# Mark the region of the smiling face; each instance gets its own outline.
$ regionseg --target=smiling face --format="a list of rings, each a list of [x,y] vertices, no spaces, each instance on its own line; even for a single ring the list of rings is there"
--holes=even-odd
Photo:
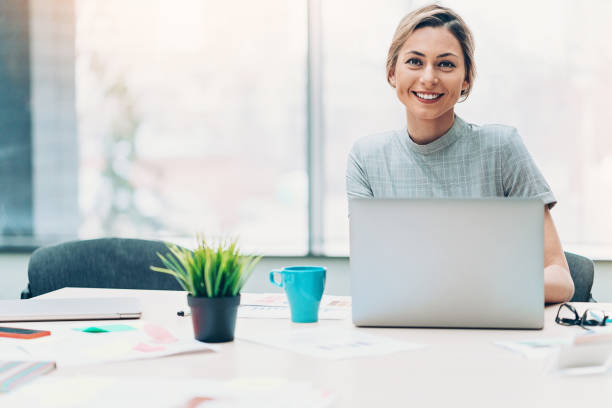
[[[469,84],[466,80],[466,72],[462,50],[458,41],[445,27],[423,27],[413,32],[407,39],[400,50],[394,69],[389,78],[391,83],[396,89],[398,99],[405,105],[408,121],[415,123],[422,121],[439,121],[443,123],[449,121],[452,126],[454,107],[461,95],[461,91],[467,89]]]

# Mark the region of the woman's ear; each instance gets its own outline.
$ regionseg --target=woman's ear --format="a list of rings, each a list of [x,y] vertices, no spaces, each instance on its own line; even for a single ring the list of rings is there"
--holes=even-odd
[[[394,71],[391,71],[388,77],[389,82],[391,85],[391,86],[395,88],[396,86],[396,82],[395,75]]]
[[[469,84],[470,85],[468,81],[466,80],[465,80],[462,85],[461,92],[462,96],[469,88]]]

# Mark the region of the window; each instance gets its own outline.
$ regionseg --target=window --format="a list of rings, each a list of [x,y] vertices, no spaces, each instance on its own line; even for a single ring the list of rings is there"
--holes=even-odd
[[[22,145],[21,156],[1,162],[0,184],[5,192],[0,203],[1,246],[27,241],[29,235],[35,244],[111,235],[166,239],[190,245],[194,234],[239,236],[244,249],[271,255],[348,255],[348,225],[344,175],[348,150],[358,137],[405,126],[405,112],[385,78],[385,57],[395,28],[403,14],[427,2],[388,0],[383,6],[367,0],[301,1],[278,0],[219,2],[211,0],[105,1],[78,0],[58,2],[10,0],[0,7],[19,23],[0,27],[0,83],[17,85],[16,95],[30,93],[31,113],[25,96],[21,104],[10,100],[7,93],[0,95],[0,122],[19,116],[6,107],[21,106],[22,123],[0,137],[0,151],[6,158]],[[457,106],[457,114],[472,123],[503,123],[516,127],[560,202],[552,212],[565,248],[600,258],[612,257],[612,137],[612,124],[606,117],[612,106],[607,96],[612,80],[608,73],[612,52],[607,40],[612,33],[606,17],[612,14],[612,2],[597,0],[585,4],[579,0],[493,3],[483,0],[459,0],[446,3],[464,17],[475,34],[477,78],[470,98]],[[19,66],[23,77],[15,81],[4,67]],[[321,150],[312,150],[314,133]]]
[[[346,160],[353,142],[360,137],[391,129],[401,128],[405,120],[404,111],[394,95],[394,91],[386,82],[385,64],[388,47],[399,19],[412,7],[405,1],[389,1],[383,8],[365,0],[352,1],[339,0],[331,2],[322,1],[323,43],[324,106],[325,138],[325,197],[324,252],[329,255],[347,256],[348,252],[348,208],[345,185]],[[347,18],[347,9],[353,10],[354,14]]]
[[[32,234],[32,169],[31,161],[32,157],[31,122],[29,107],[30,85],[30,72],[20,68],[29,66],[30,44],[28,30],[28,5],[14,2],[1,2],[0,7],[0,16],[11,24],[0,23],[0,97],[0,246],[13,240],[17,237]]]
[[[612,105],[607,95],[612,86],[612,77],[608,74],[612,53],[608,38],[612,33],[607,17],[612,14],[612,3],[604,1],[591,2],[587,5],[580,1],[496,2],[459,0],[445,3],[463,16],[475,36],[477,75],[473,91],[468,100],[457,106],[456,114],[475,124],[500,123],[515,126],[550,185],[559,203],[552,212],[560,236],[566,248],[578,250],[594,257],[612,257],[612,213],[609,208],[612,200],[612,122],[606,119]],[[406,126],[403,108],[385,78],[386,53],[394,31],[402,16],[412,9],[429,2],[389,2],[384,8],[365,1],[324,2],[325,78],[326,206],[326,254],[348,254],[348,230],[344,189],[344,168],[351,145],[358,137]],[[347,9],[352,11],[351,18],[347,18]]]
[[[211,236],[239,235],[244,248],[272,254],[304,254],[307,250],[307,179],[305,167],[305,9],[284,0],[268,0],[256,3],[189,0],[185,1],[82,1],[76,5],[77,99],[79,130],[79,206],[81,218],[79,235],[83,237],[107,235],[174,237],[180,239],[201,232]]]

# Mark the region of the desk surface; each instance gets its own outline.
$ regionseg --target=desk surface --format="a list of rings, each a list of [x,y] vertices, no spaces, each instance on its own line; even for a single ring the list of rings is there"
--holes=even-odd
[[[349,320],[323,320],[314,324],[295,324],[286,319],[237,319],[236,336],[253,331],[274,331],[293,327],[340,326],[410,342],[426,344],[427,348],[384,355],[340,360],[319,359],[237,339],[230,343],[223,343],[219,352],[191,354],[155,359],[86,366],[59,368],[56,375],[84,375],[193,378],[228,380],[239,377],[279,377],[294,381],[308,381],[318,388],[330,390],[336,394],[338,407],[405,406],[458,406],[517,407],[521,405],[551,407],[601,406],[612,397],[612,375],[564,376],[548,372],[545,359],[529,359],[495,345],[495,341],[570,337],[583,331],[576,327],[563,327],[553,322],[557,306],[546,307],[545,327],[542,331],[519,330],[409,329],[385,328],[355,328]],[[176,317],[176,311],[186,307],[185,292],[66,288],[43,296],[47,298],[101,296],[135,296],[141,299],[144,319],[162,324],[180,333],[190,330],[192,319]],[[598,303],[598,308],[612,311],[612,304]],[[577,304],[580,311],[587,305]]]

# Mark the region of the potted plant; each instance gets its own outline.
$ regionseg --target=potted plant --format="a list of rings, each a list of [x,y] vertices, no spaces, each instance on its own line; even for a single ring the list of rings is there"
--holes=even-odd
[[[207,342],[224,342],[233,341],[237,311],[240,301],[240,291],[257,263],[262,257],[247,256],[241,255],[236,240],[224,241],[211,245],[203,238],[197,237],[197,247],[194,252],[170,243],[166,244],[170,252],[165,255],[156,253],[166,268],[151,266],[151,270],[173,275],[183,289],[187,291],[188,304],[191,309],[195,338],[200,341]]]

